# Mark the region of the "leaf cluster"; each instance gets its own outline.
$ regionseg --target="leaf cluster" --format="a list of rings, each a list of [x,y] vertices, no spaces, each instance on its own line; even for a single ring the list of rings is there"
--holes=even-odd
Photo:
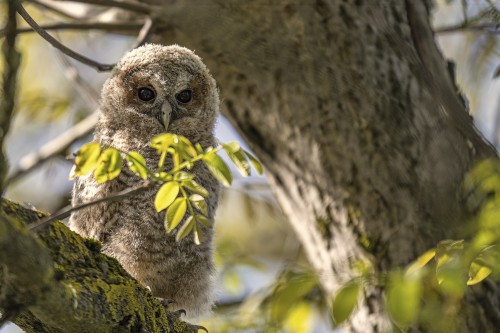
[[[209,210],[206,201],[211,193],[195,180],[195,175],[190,171],[198,163],[203,163],[215,178],[225,186],[230,186],[233,178],[228,165],[216,152],[224,151],[243,176],[250,176],[250,164],[261,174],[263,169],[259,161],[248,152],[242,149],[238,143],[232,142],[215,147],[202,148],[200,144],[192,144],[186,137],[170,133],[166,133],[152,138],[150,145],[159,155],[157,166],[148,166],[144,157],[138,151],[124,152],[112,147],[104,147],[96,142],[86,144],[78,151],[70,177],[92,175],[98,183],[104,183],[117,178],[120,174],[125,160],[129,169],[138,177],[146,182],[160,185],[154,199],[154,205],[157,212],[165,211],[165,229],[168,234],[176,229],[176,241],[180,240],[191,234],[196,244],[202,242],[204,228],[210,228]]]

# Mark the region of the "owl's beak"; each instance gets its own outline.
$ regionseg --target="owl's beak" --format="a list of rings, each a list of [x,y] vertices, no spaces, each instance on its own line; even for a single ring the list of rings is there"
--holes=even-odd
[[[167,130],[170,123],[171,114],[172,112],[172,108],[169,102],[165,101],[167,102],[164,102],[161,108],[161,112],[160,119],[159,119],[162,124],[166,130]]]

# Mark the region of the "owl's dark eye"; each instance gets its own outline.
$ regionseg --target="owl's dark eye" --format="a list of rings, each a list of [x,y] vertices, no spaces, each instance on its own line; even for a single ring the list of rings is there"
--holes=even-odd
[[[146,87],[142,87],[138,89],[138,96],[140,100],[145,101],[149,101],[153,100],[156,96],[156,95],[155,91],[150,88]]]
[[[181,91],[180,93],[176,95],[176,99],[181,103],[187,103],[191,101],[192,97],[192,91],[188,89]]]

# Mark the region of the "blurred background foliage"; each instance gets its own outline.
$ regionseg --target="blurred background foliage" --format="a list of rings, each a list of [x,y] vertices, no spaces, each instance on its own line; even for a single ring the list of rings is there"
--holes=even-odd
[[[333,317],[339,322],[346,318],[357,303],[360,287],[364,280],[371,278],[369,267],[360,270],[360,279],[346,282],[331,313],[302,252],[300,244],[274,200],[264,177],[255,176],[248,179],[236,178],[232,188],[225,190],[216,219],[216,260],[218,267],[218,304],[214,314],[201,323],[213,332],[332,332]],[[94,112],[99,89],[107,76],[62,55],[34,33],[19,34],[18,44],[23,56],[17,106],[7,145],[11,174],[22,168],[22,158],[57,139],[60,134]],[[438,0],[433,15],[433,24],[437,33],[436,38],[445,56],[456,64],[456,80],[468,101],[477,126],[486,138],[498,146],[500,142],[500,60],[499,2],[484,0]],[[68,204],[72,185],[68,178],[71,162],[65,158],[91,139],[90,133],[73,143],[65,150],[29,173],[22,174],[10,183],[5,197],[51,212]],[[432,324],[441,320],[435,316],[444,312],[436,310],[442,300],[437,301],[436,283],[425,277],[429,270],[428,262],[439,256],[435,253],[421,260],[417,272],[394,272],[388,278],[388,307],[395,321],[403,326],[414,320],[418,312]],[[86,31],[71,31],[51,31],[52,35],[73,49],[103,63],[115,63],[134,43],[134,37],[92,30]],[[476,219],[477,235],[484,231],[499,230],[500,213],[494,200],[485,202],[484,198],[492,198],[488,188],[486,192],[471,197],[476,198],[475,210],[480,211],[486,204],[489,216]],[[26,8],[39,23],[65,22],[68,18],[26,2]],[[222,116],[216,130],[217,137],[223,142],[242,140]],[[491,172],[500,166],[490,166],[473,177],[471,189],[488,178],[492,188],[500,189],[500,178],[491,179]],[[66,3],[64,8],[78,18],[100,10],[99,8],[75,3]],[[451,286],[449,306],[452,310],[454,293],[463,294],[464,283],[456,290]],[[418,299],[425,294],[427,302],[421,309]],[[18,330],[11,326],[4,328],[1,332]],[[5,1],[0,3],[3,14]],[[27,26],[20,18],[20,25]]]

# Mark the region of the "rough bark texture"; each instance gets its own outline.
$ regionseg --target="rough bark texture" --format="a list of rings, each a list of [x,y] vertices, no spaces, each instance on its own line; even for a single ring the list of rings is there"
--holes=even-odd
[[[37,221],[43,214],[22,207],[6,200],[1,200],[0,213],[0,299],[0,308],[3,315],[8,317],[27,332],[39,333],[88,332],[193,332],[191,327],[177,318],[174,314],[167,312],[157,300],[122,268],[116,260],[101,254],[99,243],[89,239],[83,239],[58,221],[39,233],[37,237],[28,230],[25,224]]]
[[[429,9],[424,1],[321,1],[309,2],[286,0],[270,3],[266,1],[201,1],[189,3],[159,0],[150,2],[164,5],[161,16],[170,29],[155,38],[167,44],[174,42],[195,49],[211,69],[220,86],[226,114],[265,165],[277,197],[302,243],[325,291],[334,294],[340,284],[351,276],[350,263],[359,259],[371,259],[379,272],[406,264],[442,239],[458,238],[467,220],[459,199],[461,179],[475,162],[485,157],[495,156],[495,151],[477,133],[456,92],[456,88],[446,69],[446,63],[437,49],[429,24]],[[494,331],[500,317],[488,309],[496,305],[499,295],[495,285],[488,291],[478,288],[468,296],[469,305],[465,305],[459,324],[463,331]],[[349,330],[355,332],[380,332],[390,328],[379,289],[365,290],[366,302],[348,323]]]

